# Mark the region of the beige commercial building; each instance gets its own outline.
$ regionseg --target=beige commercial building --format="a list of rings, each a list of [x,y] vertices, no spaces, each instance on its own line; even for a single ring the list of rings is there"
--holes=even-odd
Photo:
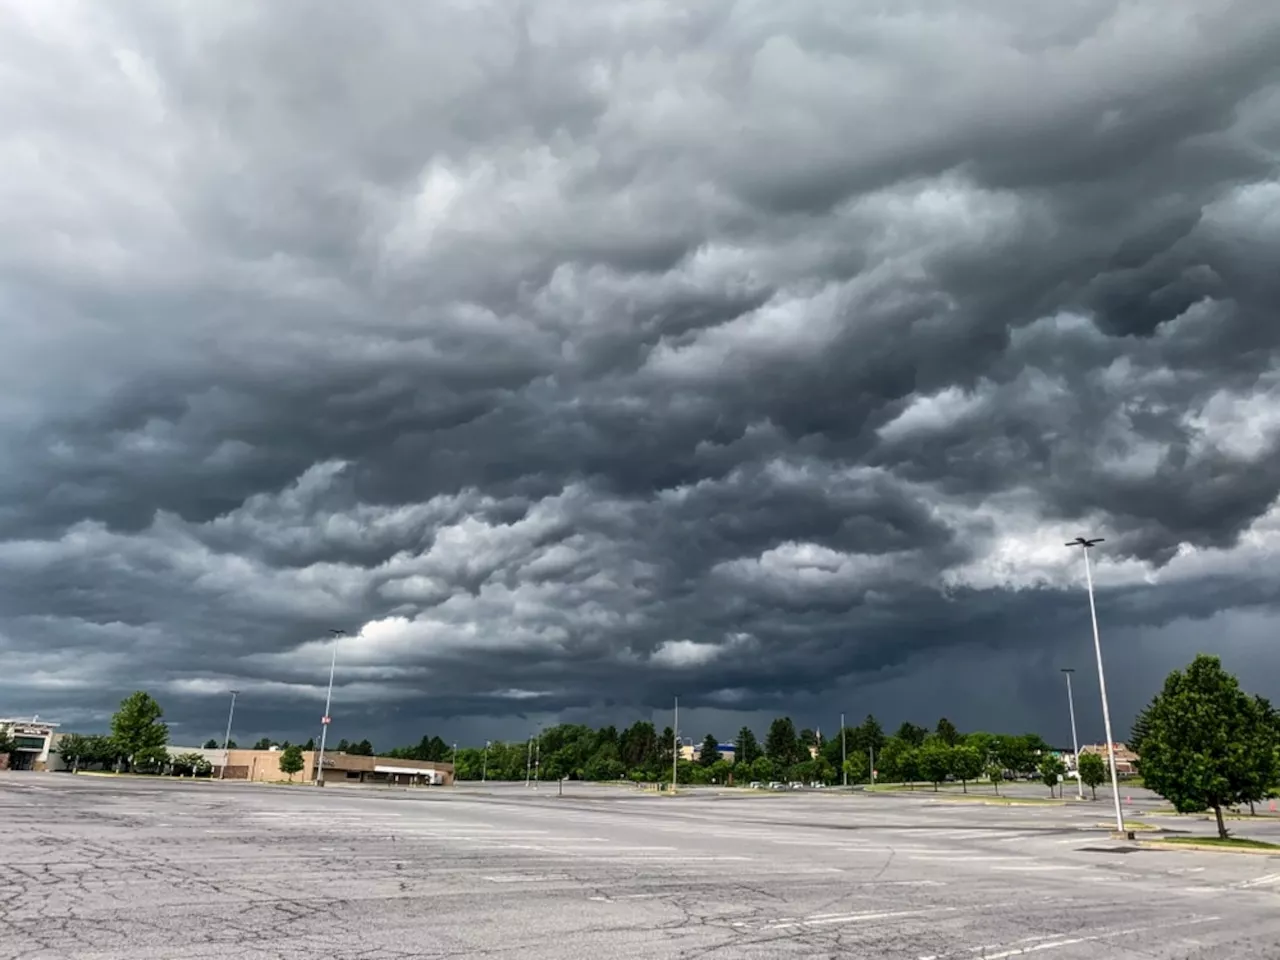
[[[413,786],[452,785],[454,778],[453,764],[359,755],[325,751],[323,766],[323,781],[333,784],[356,783],[381,783]],[[213,776],[240,780],[309,782],[315,779],[315,752],[303,751],[303,769],[291,778],[280,769],[280,761],[283,754],[281,750],[259,750],[233,749],[225,753],[219,750],[199,750],[214,766]],[[171,753],[184,751],[171,748]],[[221,769],[225,761],[225,775]]]
[[[1123,743],[1118,742],[1113,744],[1116,763],[1116,772],[1119,777],[1137,776],[1138,772],[1138,755]],[[1091,753],[1100,755],[1106,761],[1108,752],[1106,743],[1082,746],[1080,750],[1081,755]]]
[[[57,729],[60,724],[41,721],[36,716],[30,719],[0,718],[0,732],[6,733],[14,740],[15,750],[8,756],[0,755],[0,769],[30,770],[41,771],[52,769],[57,760],[56,753]]]

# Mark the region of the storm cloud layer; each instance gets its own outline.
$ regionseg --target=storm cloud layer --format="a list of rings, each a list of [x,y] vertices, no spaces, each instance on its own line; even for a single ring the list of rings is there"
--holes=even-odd
[[[1009,0],[895,3],[631,0],[347,5],[153,2],[8,4],[0,18],[0,715],[34,711],[90,727],[129,689],[151,688],[188,740],[214,735],[233,687],[254,730],[305,737],[320,715],[332,629],[342,627],[335,712],[359,735],[523,735],[531,717],[627,721],[682,697],[702,726],[777,712],[833,727],[837,711],[1060,732],[1058,666],[1092,663],[1080,557],[1062,545],[1080,532],[1105,537],[1096,572],[1120,715],[1146,701],[1162,674],[1199,648],[1218,653],[1259,692],[1277,695],[1275,558],[1280,539],[1280,10],[1272,0],[1089,0],[1055,7]]]

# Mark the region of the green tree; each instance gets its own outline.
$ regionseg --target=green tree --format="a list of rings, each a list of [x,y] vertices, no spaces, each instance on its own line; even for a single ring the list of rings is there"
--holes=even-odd
[[[735,751],[734,764],[741,763],[747,765],[753,764],[756,759],[761,755],[760,747],[753,731],[749,727],[745,726],[739,730],[735,743]]]
[[[1108,776],[1107,764],[1099,754],[1090,752],[1081,754],[1078,758],[1078,772],[1083,783],[1091,788],[1092,798],[1096,801],[1096,788],[1104,782]]]
[[[301,746],[291,744],[282,750],[279,762],[280,769],[292,781],[295,775],[304,769],[305,763]]]
[[[1139,711],[1134,718],[1126,745],[1135,753],[1141,757],[1143,745],[1149,733],[1150,714],[1155,701],[1155,697]]]
[[[314,738],[309,738],[303,746],[302,748],[304,752],[314,752],[316,749],[316,744]]]
[[[278,745],[268,737],[263,737],[254,743],[251,749],[261,751],[270,750],[272,747]]]
[[[212,770],[212,765],[199,753],[192,752],[178,755],[171,757],[171,773],[175,776],[207,776]]]
[[[353,755],[374,757],[375,752],[372,743],[367,739],[362,739],[359,743],[352,746],[349,751]],[[445,759],[442,756],[441,760]]]
[[[1185,670],[1170,673],[1161,691],[1149,706],[1148,727],[1143,743],[1142,772],[1146,785],[1171,802],[1179,812],[1195,812],[1208,808],[1214,810],[1220,838],[1228,838],[1221,808],[1264,798],[1277,777],[1277,735],[1255,698],[1241,692],[1237,679],[1223,670],[1219,658],[1200,654]]]
[[[895,733],[895,737],[912,747],[918,748],[923,746],[929,732],[926,728],[904,721]]]
[[[202,748],[205,749],[217,749],[219,745],[218,741],[213,738],[210,738],[204,742]]]
[[[172,758],[165,747],[161,746],[143,747],[131,755],[131,768],[136,771],[147,773],[162,773],[165,767],[171,764]]]
[[[778,772],[777,766],[769,757],[762,755],[755,760],[751,766],[751,775],[753,780],[767,782],[774,780]]]
[[[997,795],[999,794],[999,785],[1004,777],[1004,767],[997,761],[988,763],[985,773],[992,784],[994,790]]]
[[[733,765],[723,759],[717,759],[708,769],[713,783],[720,784],[724,784],[728,782],[732,776]]]
[[[168,742],[168,728],[161,720],[164,711],[149,694],[139,690],[125,698],[111,720],[112,738],[119,752],[130,766],[154,766]]]
[[[789,717],[773,719],[765,743],[765,755],[777,765],[781,767],[788,767],[799,759],[798,738],[793,722]]]
[[[16,743],[10,734],[8,729],[0,730],[0,756],[9,759],[15,749]]]
[[[985,758],[977,748],[966,744],[952,748],[952,773],[962,780],[963,791],[967,794],[967,781],[981,776],[984,768]]]
[[[69,733],[59,738],[57,745],[57,751],[63,763],[69,766],[73,772],[78,772],[81,763],[87,760],[90,750],[90,744],[88,738],[74,733]]]
[[[872,750],[878,755],[888,741],[878,720],[873,715],[869,714],[857,729],[856,740],[849,743],[849,749],[852,750],[855,746],[862,751]]]
[[[1054,788],[1058,786],[1061,778],[1066,772],[1065,766],[1059,758],[1049,753],[1045,753],[1040,760],[1038,767],[1038,772],[1041,779],[1049,788],[1051,797],[1054,796]]]
[[[350,751],[351,745],[345,738],[339,740],[337,746],[331,749],[339,753],[347,753]]]
[[[709,768],[719,760],[719,746],[717,738],[712,734],[708,733],[705,737],[699,749],[698,758],[699,765]]]
[[[951,771],[952,762],[951,749],[939,739],[935,738],[928,741],[918,752],[918,763],[920,772],[925,778],[933,783],[934,791],[938,791],[938,785]]]
[[[866,781],[869,776],[869,757],[861,751],[855,751],[847,756],[842,769],[848,776],[849,783],[860,783]]]
[[[936,735],[943,743],[949,747],[954,747],[960,742],[961,736],[954,724],[944,716],[938,722],[936,729]]]

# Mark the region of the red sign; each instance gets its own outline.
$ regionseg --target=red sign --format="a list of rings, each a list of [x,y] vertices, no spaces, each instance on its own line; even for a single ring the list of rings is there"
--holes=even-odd
[[[322,725],[326,725],[330,724],[331,718],[328,716],[324,716],[322,719]]]

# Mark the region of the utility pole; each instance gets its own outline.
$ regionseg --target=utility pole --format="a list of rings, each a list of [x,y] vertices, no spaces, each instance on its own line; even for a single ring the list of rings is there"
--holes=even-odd
[[[845,725],[845,714],[841,713],[840,717],[841,739],[842,777],[842,783],[844,787],[848,788],[847,756]]]
[[[457,763],[456,765],[458,744],[454,741],[452,751],[452,759],[451,764],[453,767],[453,785],[456,786],[458,780],[457,771]]]
[[[1061,672],[1065,675],[1068,695],[1072,740],[1075,759],[1078,799],[1083,800],[1083,786],[1079,770],[1079,761],[1080,757],[1074,708],[1071,675],[1075,672],[1073,668],[1061,668]]]
[[[532,737],[527,741],[526,772],[526,778],[525,785],[527,789],[530,785],[530,781],[532,765],[532,748],[533,742]]]
[[[333,639],[331,663],[324,715],[322,719],[322,729],[318,753],[315,758],[316,762],[314,774],[314,783],[318,786],[323,786],[323,765],[327,733],[331,720],[331,702],[339,639],[347,634],[343,629],[329,629]]]
[[[487,783],[487,756],[491,741],[487,740],[485,742],[482,769],[482,783]]]
[[[870,786],[875,786],[874,746],[869,746],[869,764],[870,768],[869,779]]]
[[[672,794],[676,792],[678,777],[678,762],[680,750],[680,741],[678,721],[678,695],[674,699],[673,738],[672,783]]]
[[[1070,547],[1081,546],[1084,556],[1092,629],[1093,634],[1105,731],[1113,794],[1117,831],[1124,834],[1125,828],[1118,784],[1118,778],[1113,737],[1112,733],[1096,610],[1089,552],[1092,547],[1105,541],[1101,538],[1088,539],[1079,537],[1066,545]]]
[[[230,690],[231,699],[226,730],[224,738],[224,746],[223,751],[224,755],[223,762],[218,779],[225,779],[225,774],[226,768],[229,762],[229,746],[236,699],[238,691]]]

